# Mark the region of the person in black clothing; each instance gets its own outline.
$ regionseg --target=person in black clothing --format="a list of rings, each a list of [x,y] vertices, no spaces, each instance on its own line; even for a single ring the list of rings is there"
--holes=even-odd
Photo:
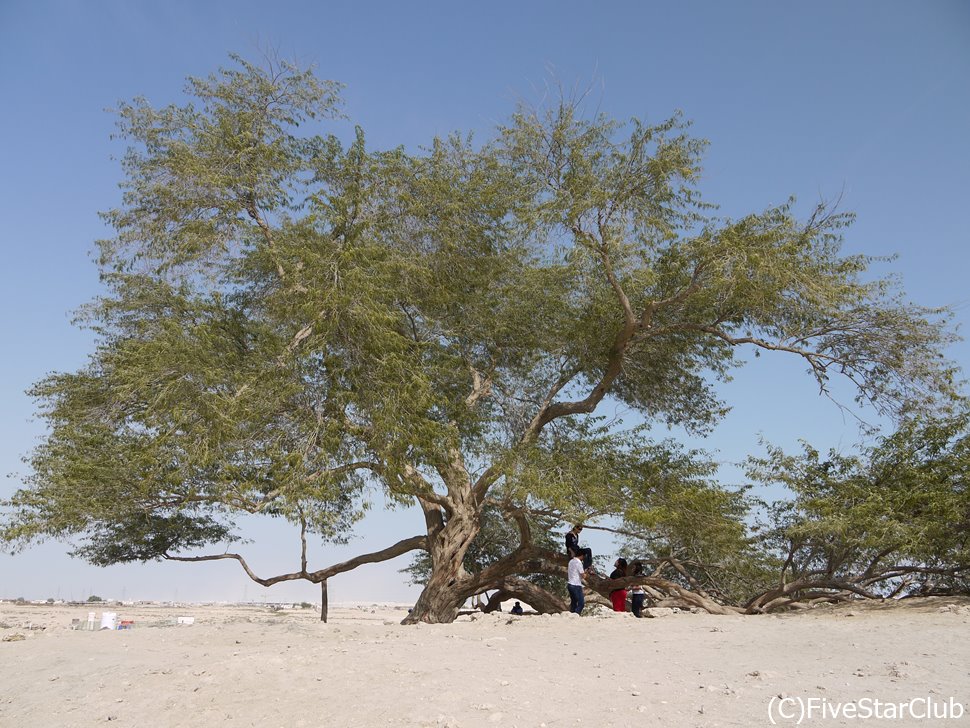
[[[583,524],[576,524],[565,536],[565,542],[567,554],[570,557],[578,555],[582,558],[584,570],[588,572],[592,569],[592,552],[590,548],[581,548],[578,543],[579,535],[583,529]]]
[[[642,584],[638,584],[633,587],[631,595],[632,607],[633,614],[638,618],[642,618],[642,610],[644,605],[646,594]],[[639,562],[634,562],[633,576],[640,576],[644,574],[644,569],[643,564]]]
[[[513,607],[511,608],[510,613],[514,615],[523,615],[524,613],[523,607],[519,601],[516,601]]]

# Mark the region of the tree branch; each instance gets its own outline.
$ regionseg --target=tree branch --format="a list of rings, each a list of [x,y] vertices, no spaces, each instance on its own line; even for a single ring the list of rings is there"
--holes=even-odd
[[[472,379],[472,390],[465,400],[466,406],[470,409],[474,408],[480,399],[486,397],[491,393],[492,385],[492,379],[490,374],[483,377],[481,373],[470,364],[468,366]]]
[[[277,273],[281,281],[286,281],[286,273],[282,265],[276,256],[275,244],[271,228],[270,227],[260,212],[253,195],[249,193],[244,200],[245,209],[250,218],[255,222],[260,229],[262,233],[277,269]]]
[[[307,567],[307,557],[306,520],[301,510],[300,517],[300,523],[301,527],[300,531],[301,543],[301,573],[306,573]]]
[[[423,536],[415,536],[398,542],[382,550],[361,555],[349,560],[312,572],[307,572],[305,567],[298,572],[283,574],[267,578],[258,577],[240,554],[231,553],[197,556],[177,556],[166,553],[162,555],[165,560],[185,562],[198,562],[224,560],[234,560],[238,562],[249,577],[255,582],[267,587],[284,581],[303,580],[318,583],[332,576],[352,570],[361,565],[389,560],[413,550],[422,549],[427,550],[427,538]]]
[[[357,556],[349,560],[310,573],[311,581],[315,582],[332,577],[337,574],[353,570],[359,566],[370,563],[376,563],[392,559],[414,550],[428,550],[428,541],[426,536],[422,535],[402,540],[382,550]]]
[[[598,254],[608,281],[622,309],[626,326],[633,328],[637,319],[629,299],[616,276],[609,253],[609,247],[603,234],[603,228],[601,227],[601,237],[598,241],[592,234],[584,230],[577,224],[573,224],[571,228],[574,235],[579,239],[585,242],[586,247],[594,251]]]
[[[837,357],[801,347],[773,343],[753,336],[734,337],[716,326],[685,324],[678,328],[711,334],[733,346],[750,344],[762,349],[792,353],[802,357],[809,363],[816,378],[820,381],[824,379],[829,365],[843,362]]]
[[[238,562],[249,577],[255,582],[268,587],[280,582],[304,579],[313,581],[305,571],[283,574],[267,578],[261,578],[254,573],[241,555],[233,553],[199,556],[176,556],[165,553],[162,557],[166,560],[185,562],[199,562],[231,559]]]
[[[700,289],[701,276],[705,268],[702,263],[698,263],[693,270],[691,280],[689,284],[677,293],[667,298],[653,301],[646,305],[639,321],[639,325],[640,329],[649,329],[652,325],[653,319],[657,311],[661,308],[671,305],[675,305],[683,302]]]

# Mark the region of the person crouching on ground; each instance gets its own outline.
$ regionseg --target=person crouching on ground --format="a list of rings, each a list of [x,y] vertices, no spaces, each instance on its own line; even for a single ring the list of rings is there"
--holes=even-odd
[[[626,612],[626,605],[627,591],[624,587],[620,589],[616,589],[610,592],[610,596],[614,611],[619,612]],[[614,564],[615,568],[610,575],[610,579],[626,578],[627,574],[627,561],[623,558],[618,558]]]
[[[585,572],[582,559],[579,554],[574,554],[569,561],[567,571],[567,587],[570,597],[570,613],[582,614],[585,604],[585,600],[583,590],[583,580],[585,576]]]

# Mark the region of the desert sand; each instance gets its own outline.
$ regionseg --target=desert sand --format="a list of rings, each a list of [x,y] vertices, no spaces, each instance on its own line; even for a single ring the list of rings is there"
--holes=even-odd
[[[642,620],[593,607],[584,615],[467,615],[450,625],[399,626],[407,608],[390,605],[331,606],[329,624],[321,623],[313,609],[274,611],[264,607],[174,606],[100,606],[136,623],[131,630],[71,631],[71,619],[87,620],[88,606],[0,605],[0,726],[428,726],[662,726],[666,728],[732,726],[795,725],[796,697],[837,702],[875,700],[901,702],[917,698],[944,703],[951,697],[968,712],[962,720],[873,720],[815,717],[802,725],[970,725],[970,603],[956,600],[912,600],[900,605],[854,604],[783,615],[736,617],[683,613]],[[769,715],[769,704],[790,697],[785,716]],[[172,625],[178,615],[195,617],[192,625]]]

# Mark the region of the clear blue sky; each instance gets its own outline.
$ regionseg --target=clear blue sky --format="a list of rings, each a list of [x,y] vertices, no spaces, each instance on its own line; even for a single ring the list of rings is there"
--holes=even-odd
[[[106,234],[96,213],[119,203],[119,146],[110,140],[114,122],[105,109],[139,94],[160,105],[179,101],[185,76],[208,74],[235,52],[254,59],[263,46],[317,67],[319,75],[346,83],[346,113],[367,132],[370,146],[418,145],[454,129],[483,134],[510,113],[518,99],[536,100],[551,75],[566,87],[594,85],[593,97],[603,111],[620,118],[639,116],[656,121],[679,109],[695,122],[695,133],[710,140],[702,189],[725,215],[738,215],[798,196],[801,208],[837,195],[860,217],[847,236],[846,251],[900,256],[888,269],[901,273],[909,297],[924,305],[956,304],[959,319],[967,319],[968,223],[970,201],[970,2],[946,2],[528,2],[450,3],[98,1],[0,0],[0,317],[5,354],[0,361],[0,474],[23,472],[20,459],[42,434],[24,390],[47,372],[79,367],[91,347],[90,336],[70,326],[70,311],[99,292],[97,273],[89,254],[95,239]],[[0,554],[0,597],[101,596],[171,599],[313,599],[314,587],[289,584],[266,590],[248,581],[235,564],[125,566],[99,569],[65,557],[65,545],[52,542],[14,557]],[[802,437],[821,447],[851,447],[856,427],[817,392],[799,363],[765,356],[721,390],[736,408],[704,445],[729,463],[757,450],[758,434],[787,447]],[[411,514],[374,514],[348,549],[316,548],[311,556],[318,566],[419,532],[420,520]],[[332,600],[414,598],[392,564],[370,567],[332,581]],[[244,547],[258,570],[267,573],[294,569],[297,552],[289,530],[260,524],[250,531],[257,543]],[[950,354],[963,366],[970,362],[970,347],[961,343]],[[0,481],[0,496],[7,496],[19,483],[16,477]],[[607,551],[609,543],[592,537],[594,548]]]

